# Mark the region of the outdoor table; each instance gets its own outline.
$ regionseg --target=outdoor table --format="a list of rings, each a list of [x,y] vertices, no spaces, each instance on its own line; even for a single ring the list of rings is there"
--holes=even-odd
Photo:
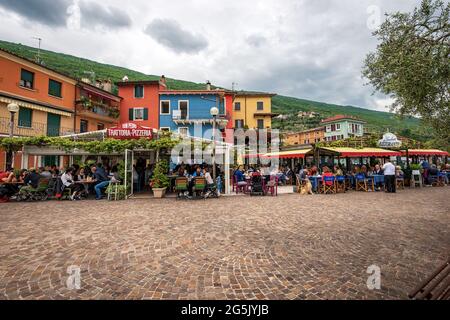
[[[372,175],[371,178],[372,176],[374,180],[374,184],[377,185],[377,183],[381,183],[384,184],[384,175]]]

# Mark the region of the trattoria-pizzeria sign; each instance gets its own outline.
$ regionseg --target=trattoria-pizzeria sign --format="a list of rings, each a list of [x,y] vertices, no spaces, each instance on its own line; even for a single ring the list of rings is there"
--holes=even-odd
[[[109,138],[122,139],[137,139],[144,138],[153,139],[153,129],[148,127],[139,126],[133,123],[124,123],[119,126],[107,129],[107,135]]]

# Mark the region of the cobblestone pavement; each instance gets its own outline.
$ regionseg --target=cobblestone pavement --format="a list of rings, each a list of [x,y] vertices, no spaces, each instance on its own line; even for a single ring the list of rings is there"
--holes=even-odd
[[[170,199],[134,200],[114,203],[105,201],[25,203],[0,204],[0,299],[341,299],[407,299],[407,293],[450,255],[450,187],[400,191],[396,194],[351,192],[346,194],[305,196],[294,194],[275,197],[253,198],[247,196],[225,197],[217,200],[185,201]],[[381,268],[381,290],[369,290],[366,284],[368,266],[374,264]],[[81,274],[81,289],[72,291],[67,288],[68,266],[79,266]]]

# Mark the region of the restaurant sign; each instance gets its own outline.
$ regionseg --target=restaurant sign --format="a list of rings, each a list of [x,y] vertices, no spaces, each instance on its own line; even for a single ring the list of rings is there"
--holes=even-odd
[[[149,127],[145,127],[137,125],[133,123],[124,123],[119,126],[107,129],[107,135],[109,138],[122,139],[137,139],[144,138],[153,139],[153,129]]]
[[[387,132],[389,133],[384,134],[382,139],[378,141],[378,146],[381,148],[397,148],[401,147],[402,143],[394,134]]]

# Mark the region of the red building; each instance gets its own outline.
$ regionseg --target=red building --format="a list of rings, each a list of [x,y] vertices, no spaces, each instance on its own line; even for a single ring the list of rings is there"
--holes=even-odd
[[[159,90],[166,90],[166,81],[163,75],[160,80],[144,81],[124,81],[116,83],[119,89],[118,95],[123,98],[120,108],[120,123],[132,122],[138,125],[159,129],[159,110],[160,106],[159,99]]]

